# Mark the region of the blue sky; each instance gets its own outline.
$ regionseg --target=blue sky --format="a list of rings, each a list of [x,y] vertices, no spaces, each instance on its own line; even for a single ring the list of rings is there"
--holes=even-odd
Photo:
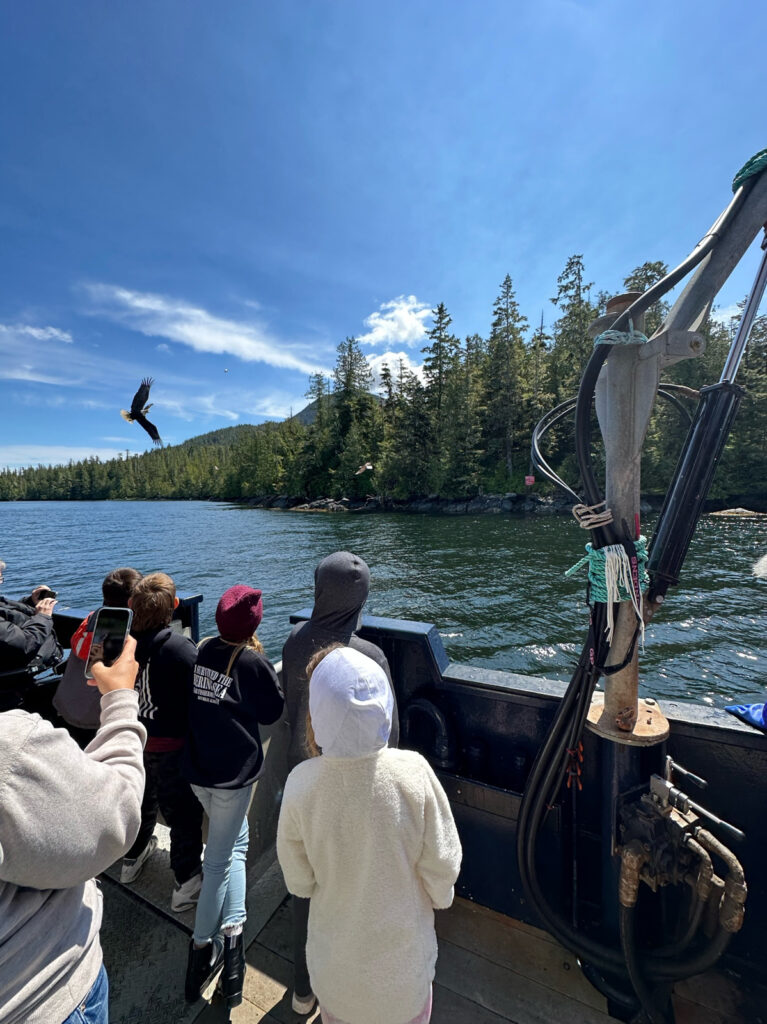
[[[486,332],[501,280],[510,272],[523,313],[551,324],[556,280],[570,254],[581,251],[595,287],[617,292],[626,273],[646,260],[680,261],[730,199],[730,179],[745,160],[766,145],[764,53],[767,7],[746,2],[573,0],[355,0],[135,0],[130,4],[40,2],[6,5],[0,15],[0,139],[0,467],[147,449],[149,438],[119,417],[143,376],[155,377],[151,418],[170,443],[222,426],[280,418],[304,406],[309,373],[333,367],[335,347],[347,334],[359,336],[374,365],[396,352],[417,366],[431,307],[444,300],[458,333]],[[724,308],[748,291],[758,259],[752,251],[719,295]]]

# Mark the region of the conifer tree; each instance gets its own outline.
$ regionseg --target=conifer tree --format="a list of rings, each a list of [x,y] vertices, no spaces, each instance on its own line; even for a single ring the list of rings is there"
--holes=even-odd
[[[647,261],[624,278],[623,285],[629,291],[644,292],[668,274],[668,266],[663,261]],[[648,338],[652,337],[664,320],[670,308],[669,303],[664,300],[659,300],[646,311],[644,319],[644,332]]]
[[[485,428],[489,469],[496,474],[496,479],[501,486],[505,486],[515,467],[515,455],[519,453],[523,436],[527,433],[526,412],[523,401],[525,388],[523,379],[525,358],[524,333],[528,326],[527,320],[520,312],[513,289],[511,276],[507,274],[501,286],[501,291],[493,304],[493,316],[488,344],[485,403],[486,407]]]
[[[459,350],[460,344],[458,338],[448,331],[453,319],[448,314],[444,303],[440,303],[436,309],[432,310],[433,322],[431,329],[426,333],[431,343],[421,350],[425,355],[423,369],[430,405],[433,410],[436,428],[440,429],[444,398],[449,376],[456,370],[459,358]]]
[[[589,295],[592,284],[584,281],[583,254],[574,254],[568,260],[557,281],[557,295],[550,300],[559,308],[561,314],[554,326],[554,343],[551,356],[551,384],[556,403],[563,401],[575,394],[584,368],[592,350],[592,340],[589,336],[588,329],[598,312],[597,306],[590,301]]]

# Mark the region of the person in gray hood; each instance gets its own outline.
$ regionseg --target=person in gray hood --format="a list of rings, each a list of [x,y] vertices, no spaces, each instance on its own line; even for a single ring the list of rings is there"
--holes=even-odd
[[[142,749],[147,733],[138,720],[138,697],[133,687],[138,667],[134,657],[136,641],[129,637],[122,655],[110,669],[97,661],[92,672],[102,696],[100,730],[84,752],[63,729],[55,729],[38,715],[15,709],[0,714],[0,998],[0,1024],[106,1024],[108,988],[99,939],[103,896],[93,877],[123,855],[138,833],[144,777]]]
[[[291,735],[288,757],[288,771],[308,758],[306,727],[309,707],[309,686],[306,673],[307,663],[317,651],[334,643],[341,643],[369,657],[382,668],[392,689],[393,699],[392,725],[388,746],[397,747],[399,738],[399,726],[396,701],[388,662],[380,647],[357,636],[361,623],[362,609],[368,596],[370,584],[370,571],[364,560],[351,552],[339,551],[328,556],[320,562],[315,571],[314,607],[310,619],[296,625],[284,645],[282,655],[282,683]],[[296,1013],[310,1013],[315,1001],[306,965],[305,951],[310,900],[293,896],[294,943],[294,989],[292,1005]]]

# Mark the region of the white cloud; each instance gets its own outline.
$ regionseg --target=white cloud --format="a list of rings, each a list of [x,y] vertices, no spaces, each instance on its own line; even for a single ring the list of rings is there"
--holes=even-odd
[[[25,324],[18,324],[8,325],[0,324],[0,333],[17,338],[31,339],[39,341],[55,340],[70,344],[74,341],[70,332],[50,326],[41,327]]]
[[[365,326],[369,328],[368,332],[357,337],[360,344],[380,345],[378,344],[416,346],[422,343],[426,335],[425,322],[431,314],[430,306],[418,301],[414,295],[398,297],[381,305],[378,309],[364,320]]]
[[[192,421],[199,415],[211,415],[234,421],[239,420],[239,414],[222,403],[217,395],[185,395],[181,397],[176,397],[172,394],[165,392],[154,403],[158,408],[186,421]]]
[[[303,396],[290,395],[285,392],[275,392],[259,398],[250,408],[250,413],[255,415],[262,416],[272,419],[284,419],[296,414],[305,408],[309,400]]]
[[[400,360],[406,369],[414,373],[422,382],[424,381],[423,366],[412,361],[409,355],[405,351],[396,352],[388,351],[379,355],[368,356],[367,359],[374,377],[375,388],[381,390],[381,369],[383,365],[387,364],[395,381],[398,375]]]
[[[94,306],[90,311],[122,324],[147,336],[162,338],[188,346],[197,351],[233,356],[247,362],[261,362],[276,367],[296,370],[308,374],[324,371],[317,363],[304,357],[297,346],[291,347],[273,336],[259,323],[232,320],[216,316],[203,308],[191,305],[182,300],[151,293],[139,292],[108,284],[95,283],[82,285]]]
[[[737,316],[741,313],[741,307],[736,302],[714,310],[711,314],[711,319],[717,322],[729,326],[730,318]]]
[[[169,353],[171,350],[169,345],[163,342],[164,343],[159,343],[156,347],[157,352]]]
[[[68,346],[72,345],[73,339],[70,333],[51,326],[39,327],[27,324],[0,324],[0,379],[68,386],[79,383],[73,375],[73,349],[61,347],[62,341]]]
[[[17,468],[41,465],[65,465],[71,460],[77,461],[96,456],[103,461],[119,457],[125,449],[83,446],[41,445],[29,444],[31,445],[0,445],[0,468]]]

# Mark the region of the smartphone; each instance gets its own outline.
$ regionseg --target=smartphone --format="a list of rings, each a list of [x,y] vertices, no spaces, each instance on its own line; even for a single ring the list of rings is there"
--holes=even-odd
[[[49,599],[55,599],[57,596],[57,592],[49,588],[45,588],[38,592],[37,596],[38,600]]]
[[[102,607],[97,612],[93,630],[93,637],[85,669],[85,678],[93,678],[92,666],[95,661],[102,661],[107,666],[111,666],[119,657],[123,649],[126,638],[129,632],[132,619],[132,610],[128,608]]]

